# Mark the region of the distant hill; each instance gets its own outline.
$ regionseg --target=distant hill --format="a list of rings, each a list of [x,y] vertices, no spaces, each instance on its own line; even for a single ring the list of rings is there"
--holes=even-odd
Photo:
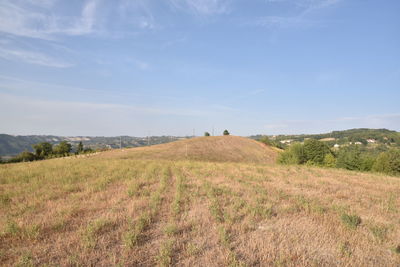
[[[190,137],[162,136],[140,137],[125,136],[119,137],[101,137],[79,136],[71,137],[48,135],[40,135],[18,136],[4,134],[0,134],[0,156],[3,157],[13,156],[25,150],[33,151],[32,145],[42,142],[48,142],[53,144],[57,144],[65,140],[72,144],[74,149],[81,140],[85,147],[89,147],[93,149],[116,148],[120,148],[120,139],[123,148],[130,148],[158,144],[162,144],[183,139],[192,138]],[[400,146],[400,133],[398,132],[385,129],[369,129],[364,128],[360,129],[353,129],[341,131],[334,131],[329,133],[317,134],[289,135],[281,135],[269,136],[269,138],[282,146],[282,148],[291,143],[296,142],[302,142],[308,138],[312,138],[324,141],[331,146],[338,144],[340,145],[358,142],[365,144],[373,142],[373,145]],[[249,137],[252,139],[259,139],[264,135],[255,135]]]
[[[352,129],[340,131],[334,131],[329,133],[317,134],[286,135],[279,135],[269,136],[270,139],[280,144],[285,145],[295,142],[302,142],[307,139],[311,138],[323,141],[332,146],[335,144],[339,144],[340,145],[353,143],[358,142],[365,145],[369,144],[374,145],[400,146],[400,133],[398,132],[386,129],[376,129],[360,128],[358,129]],[[252,139],[258,139],[262,137],[262,135],[251,136]]]
[[[208,137],[200,137],[159,145],[121,150],[116,150],[100,153],[99,157],[147,159],[185,160],[211,161],[220,162],[236,162],[259,163],[274,163],[278,154],[278,149],[270,147],[251,139],[237,136],[212,136]]]
[[[57,144],[65,140],[72,144],[74,149],[81,140],[85,147],[89,147],[93,149],[112,148],[119,148],[121,143],[122,147],[135,147],[146,146],[149,144],[160,144],[187,138],[187,137],[156,136],[148,137],[133,137],[129,136],[115,137],[90,137],[86,136],[68,137],[48,135],[40,135],[18,136],[4,134],[0,134],[0,156],[13,156],[25,150],[33,151],[32,145],[42,142],[48,142],[52,144]]]

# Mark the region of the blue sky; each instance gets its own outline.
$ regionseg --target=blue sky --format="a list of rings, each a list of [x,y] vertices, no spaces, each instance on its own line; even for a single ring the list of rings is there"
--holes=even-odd
[[[143,136],[150,135],[191,135],[194,128],[199,136],[215,127],[215,134],[227,129],[235,135],[306,133],[314,133],[360,127],[400,129],[400,1],[354,0],[88,0],[24,0],[1,0],[0,6],[0,133],[16,134],[95,135],[103,136],[122,135]]]

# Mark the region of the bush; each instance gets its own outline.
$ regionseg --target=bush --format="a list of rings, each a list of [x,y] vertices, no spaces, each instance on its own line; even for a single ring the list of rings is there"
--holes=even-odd
[[[71,144],[65,141],[62,141],[61,143],[56,146],[55,147],[53,151],[55,154],[60,155],[65,155],[69,154],[72,148]]]
[[[361,157],[361,153],[358,146],[354,145],[352,146],[345,147],[341,149],[340,149],[338,153],[337,162],[336,166],[339,168],[342,168],[350,170],[361,170],[362,161]]]
[[[361,154],[360,161],[360,170],[363,171],[371,171],[375,162],[375,157],[369,155],[363,154]]]
[[[209,132],[205,132],[204,135],[205,136],[207,137],[211,135],[210,134]]]
[[[307,161],[306,160],[304,153],[303,145],[299,143],[295,143],[290,146],[290,147],[280,154],[278,158],[278,162],[282,164],[303,164]]]
[[[263,137],[259,139],[259,141],[267,145],[272,145],[272,143],[270,139],[266,136],[263,136]]]
[[[223,135],[229,135],[231,134],[227,131],[229,130],[224,130],[223,133]]]
[[[33,153],[27,151],[23,151],[25,152],[22,152],[18,155],[17,156],[10,159],[9,162],[11,163],[22,162],[26,162],[33,161],[37,158],[36,157]]]
[[[329,153],[330,154],[326,154],[324,158],[324,163],[323,161],[324,166],[332,168],[336,166],[336,159],[333,154]]]
[[[376,160],[374,164],[372,169],[375,171],[386,173],[392,175],[400,175],[400,150],[396,149],[391,149],[391,150],[381,153]]]

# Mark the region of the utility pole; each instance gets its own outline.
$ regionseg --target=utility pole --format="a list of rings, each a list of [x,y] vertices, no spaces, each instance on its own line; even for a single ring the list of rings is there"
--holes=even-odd
[[[214,136],[214,126],[212,126],[212,136]]]
[[[122,149],[122,136],[120,136],[120,149]]]
[[[150,132],[148,132],[147,141],[147,145],[150,146]]]

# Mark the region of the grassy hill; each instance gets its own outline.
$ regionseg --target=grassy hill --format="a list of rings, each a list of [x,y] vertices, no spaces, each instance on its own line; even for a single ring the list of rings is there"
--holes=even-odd
[[[216,138],[200,138],[151,147],[101,153],[90,157],[74,157],[24,163],[0,165],[0,261],[2,265],[43,266],[169,266],[400,266],[400,179],[388,176],[303,166],[282,166],[269,163],[276,152],[250,140],[231,136]]]
[[[278,149],[273,148],[251,139],[237,136],[212,136],[208,137],[200,137],[147,147],[119,150],[114,150],[100,154],[104,157],[134,158],[147,159],[185,160],[211,161],[222,162],[238,162],[261,163],[266,163],[271,164],[275,162],[278,154]]]

